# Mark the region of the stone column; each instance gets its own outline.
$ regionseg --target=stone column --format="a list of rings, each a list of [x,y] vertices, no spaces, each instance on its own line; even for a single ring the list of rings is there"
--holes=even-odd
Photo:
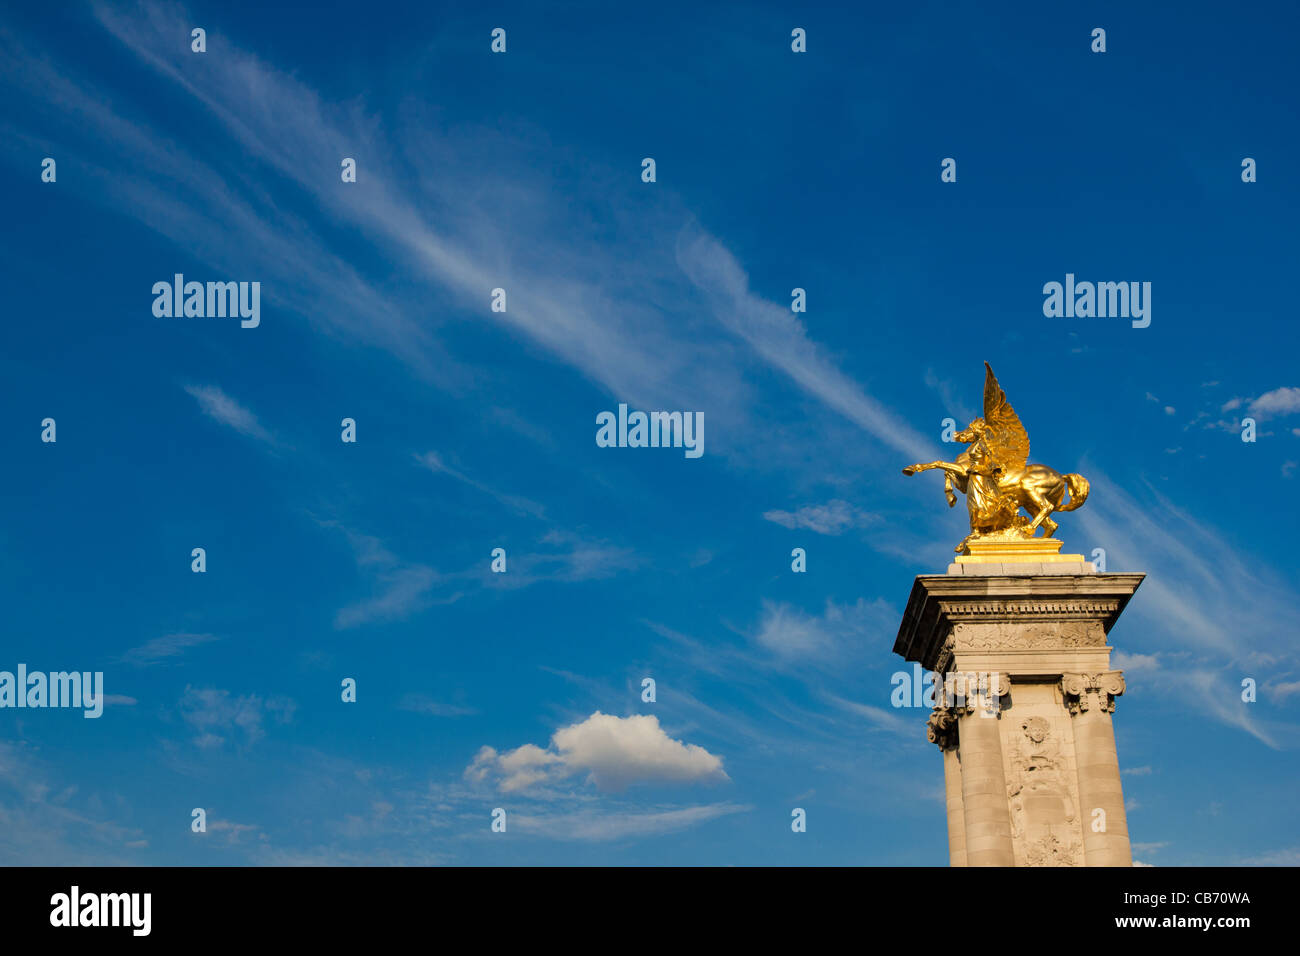
[[[974,679],[963,689],[964,702],[953,707],[960,716],[958,721],[965,851],[968,866],[1011,866],[1015,865],[999,720],[999,700],[1006,686],[1000,675],[993,675],[993,682],[985,681],[982,687]]]
[[[941,704],[935,707],[928,722],[927,736],[930,741],[938,745],[943,755],[950,866],[967,866],[961,763],[958,753],[957,725],[958,719],[950,708]]]
[[[1084,851],[1087,866],[1132,866],[1132,857],[1111,715],[1115,707],[1115,697],[1123,694],[1125,686],[1121,671],[1109,671],[1095,674],[1063,674],[1061,684],[1064,702],[1071,715],[1077,762],[1078,786],[1082,814]]]
[[[1019,550],[959,557],[946,574],[917,576],[893,649],[901,656],[943,676],[944,697],[930,718],[929,735],[943,753],[950,865],[958,866],[1095,866],[1132,865],[1111,716],[1115,698],[1124,688],[1121,672],[1110,668],[1109,632],[1143,579],[1141,574],[1099,573],[1080,556],[1044,554],[1041,561],[1026,559],[1027,544]]]

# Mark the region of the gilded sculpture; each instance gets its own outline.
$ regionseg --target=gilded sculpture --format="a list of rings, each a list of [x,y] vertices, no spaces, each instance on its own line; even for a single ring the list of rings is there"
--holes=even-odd
[[[972,539],[1026,539],[1034,537],[1041,526],[1045,537],[1051,537],[1059,526],[1050,516],[1055,512],[1069,512],[1082,506],[1090,490],[1087,479],[1076,473],[1062,474],[1044,465],[1027,463],[1030,445],[1027,432],[1002,390],[990,365],[985,361],[986,373],[982,415],[953,437],[968,446],[953,462],[937,461],[906,466],[902,472],[909,476],[925,470],[942,469],[945,473],[944,492],[950,508],[956,504],[954,488],[967,496],[971,531],[954,550],[965,554]]]

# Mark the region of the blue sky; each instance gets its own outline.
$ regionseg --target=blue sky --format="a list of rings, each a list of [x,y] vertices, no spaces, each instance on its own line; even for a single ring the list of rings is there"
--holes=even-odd
[[[109,703],[98,721],[71,710],[0,711],[0,863],[946,864],[940,753],[924,737],[925,710],[891,708],[892,642],[913,575],[944,571],[965,515],[944,507],[938,477],[903,478],[901,466],[950,454],[940,422],[975,417],[987,359],[1028,427],[1035,460],[1091,478],[1092,498],[1060,523],[1067,551],[1106,550],[1108,570],[1149,574],[1111,638],[1129,684],[1115,718],[1136,858],[1156,865],[1300,862],[1296,522],[1300,427],[1293,280],[1297,251],[1295,12],[1137,11],[1129,5],[881,8],[569,4],[282,6],[78,4],[7,11],[0,22],[5,228],[0,583],[7,615],[0,668],[103,670]],[[261,282],[261,323],[153,316],[151,286],[180,272],[189,279]],[[1152,322],[1044,317],[1042,285],[1065,277],[1152,282]],[[703,412],[706,452],[596,447],[595,416],[618,407]],[[808,573],[791,573],[791,548],[807,549]],[[942,158],[957,159],[958,182],[940,183]],[[791,833],[791,808],[806,808],[808,832]],[[207,30],[207,53],[190,52],[191,28]],[[792,288],[807,289],[808,312],[790,312]],[[207,810],[208,833],[190,832],[193,807]],[[507,30],[507,53],[489,51],[492,28]],[[808,53],[790,51],[792,28],[807,30]],[[1258,441],[1239,440],[1245,415],[1258,420]],[[1257,160],[1258,183],[1241,182],[1242,158]],[[1107,29],[1107,53],[1089,51],[1095,26]],[[192,548],[206,548],[207,573],[191,573]],[[495,547],[507,549],[507,573],[488,570]],[[494,807],[507,809],[507,833],[490,832]],[[343,417],[356,419],[357,443],[339,440]],[[1240,701],[1242,678],[1258,681],[1258,701]],[[357,159],[357,182],[341,182],[342,158]],[[339,700],[345,677],[358,681],[357,703]],[[39,440],[45,417],[57,420],[57,443]]]

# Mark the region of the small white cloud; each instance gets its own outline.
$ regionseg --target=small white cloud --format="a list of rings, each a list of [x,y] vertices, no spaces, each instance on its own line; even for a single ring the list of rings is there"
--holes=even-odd
[[[1159,670],[1158,654],[1146,654],[1130,653],[1122,651],[1116,651],[1111,662],[1112,668],[1131,672],[1147,672]]]
[[[1258,419],[1265,419],[1275,415],[1294,415],[1300,411],[1300,388],[1288,388],[1284,386],[1280,389],[1273,389],[1273,392],[1266,392],[1251,402],[1251,413]]]
[[[1282,387],[1265,393],[1252,401],[1249,407],[1250,412],[1257,418],[1263,419],[1272,416],[1286,415],[1300,413],[1300,387]]]
[[[556,731],[547,750],[530,743],[503,753],[484,745],[464,773],[467,778],[478,783],[494,777],[501,792],[517,792],[538,784],[585,772],[588,781],[603,791],[621,791],[634,784],[707,783],[728,779],[720,758],[701,747],[675,740],[666,735],[655,715],[637,715],[621,718],[596,711],[587,719]]]
[[[271,715],[283,724],[290,721],[296,708],[295,701],[283,697],[263,698],[257,695],[233,696],[227,691],[213,688],[199,689],[187,685],[180,702],[181,717],[198,733],[193,742],[201,748],[207,749],[219,746],[239,731],[247,744],[252,744],[265,735],[263,723],[266,716]]]
[[[763,620],[756,640],[763,647],[781,656],[793,657],[797,656],[820,655],[830,649],[834,640],[820,620],[786,604],[778,604],[764,600]]]

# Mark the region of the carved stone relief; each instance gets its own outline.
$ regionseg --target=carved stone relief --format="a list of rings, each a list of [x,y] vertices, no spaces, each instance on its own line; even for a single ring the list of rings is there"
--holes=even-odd
[[[1077,807],[1071,782],[1072,768],[1059,739],[1052,731],[1051,722],[1044,716],[1027,716],[1020,721],[1018,729],[1013,731],[1009,749],[1008,797],[1010,807],[1014,849],[1019,865],[1042,866],[1080,866],[1084,863]]]
[[[957,650],[982,650],[1095,647],[1105,646],[1105,631],[1095,622],[1071,621],[1063,622],[1015,625],[1011,624],[955,625],[953,638]]]

